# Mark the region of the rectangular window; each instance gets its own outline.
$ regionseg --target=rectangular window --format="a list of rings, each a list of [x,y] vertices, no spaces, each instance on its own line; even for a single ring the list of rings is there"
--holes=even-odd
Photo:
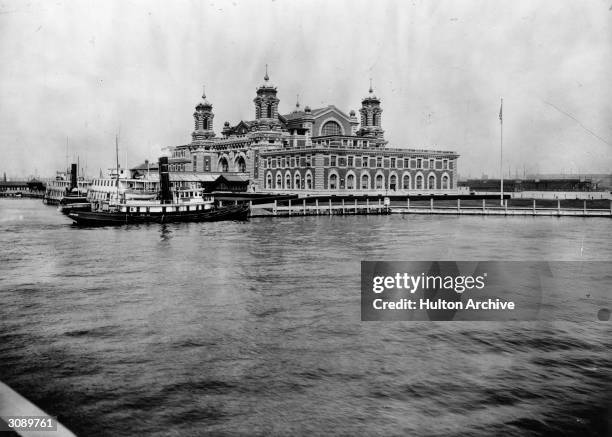
[[[347,163],[348,167],[353,167],[354,165],[354,157],[352,156],[348,156],[347,159]]]
[[[337,165],[336,161],[337,157],[335,155],[331,155],[330,160],[330,166],[335,167]]]
[[[311,167],[311,163],[312,163],[311,159],[311,155],[307,155],[306,158],[306,165],[307,167]]]
[[[410,162],[409,158],[404,158],[404,168],[410,168]]]
[[[446,170],[448,169],[448,160],[443,160],[443,169]]]
[[[281,158],[281,168],[282,168],[286,167],[285,158],[283,158],[285,157]]]
[[[390,159],[385,157],[383,161],[384,162],[384,166],[385,168],[389,168],[390,164]]]
[[[346,167],[346,157],[341,156],[339,157],[338,158],[338,166],[341,167]]]
[[[355,167],[361,167],[362,163],[362,161],[360,157],[356,157],[355,160]]]
[[[430,169],[434,169],[434,159],[430,159],[429,162],[429,167]]]
[[[368,147],[368,142],[369,141],[365,140],[363,142],[363,147],[366,148]]]
[[[393,157],[391,158],[390,159],[390,164],[391,168],[396,168],[396,159],[397,158]]]
[[[421,169],[422,167],[422,159],[420,158],[419,157],[416,161],[416,165],[417,169]]]
[[[454,161],[449,161],[449,169],[453,169],[454,163]]]
[[[296,166],[295,163],[296,162],[295,157],[292,157],[291,160],[291,167],[295,167]]]
[[[362,163],[362,167],[368,167],[369,158],[366,156],[364,157],[363,158]]]
[[[382,157],[376,157],[376,167],[381,168],[382,168],[383,164],[382,159]]]

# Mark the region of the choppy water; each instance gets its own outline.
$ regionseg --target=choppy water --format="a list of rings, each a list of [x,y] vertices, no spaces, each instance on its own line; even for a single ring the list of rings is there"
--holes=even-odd
[[[0,378],[82,436],[267,435],[605,435],[610,433],[611,322],[597,321],[596,313],[611,296],[568,295],[571,307],[582,314],[593,314],[592,320],[518,323],[420,322],[360,322],[360,260],[498,259],[505,260],[612,260],[612,222],[608,219],[505,217],[378,216],[254,219],[247,223],[223,223],[148,225],[125,228],[78,229],[53,209],[33,200],[0,200]]]

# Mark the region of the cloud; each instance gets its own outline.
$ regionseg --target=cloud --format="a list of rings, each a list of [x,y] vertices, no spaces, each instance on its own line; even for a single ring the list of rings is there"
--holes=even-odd
[[[263,80],[264,64],[269,63],[271,79],[278,88],[282,113],[292,111],[298,92],[302,105],[318,106],[333,104],[345,110],[358,109],[372,77],[383,107],[383,125],[390,146],[448,148],[461,153],[459,169],[463,175],[499,174],[499,98],[505,97],[504,143],[506,167],[535,169],[536,164],[540,171],[611,171],[612,156],[610,152],[612,108],[609,81],[612,30],[605,2],[543,1],[492,2],[488,1],[388,2],[300,0],[296,1],[177,1],[83,1],[24,3],[14,0],[5,3],[0,18],[0,54],[9,61],[0,71],[0,152],[8,174],[51,174],[65,165],[66,136],[70,155],[86,156],[90,172],[113,165],[114,135],[120,128],[122,156],[127,152],[130,165],[154,157],[159,146],[188,143],[193,126],[192,114],[204,83],[215,112],[214,128],[219,133],[223,122],[252,118],[255,89]]]

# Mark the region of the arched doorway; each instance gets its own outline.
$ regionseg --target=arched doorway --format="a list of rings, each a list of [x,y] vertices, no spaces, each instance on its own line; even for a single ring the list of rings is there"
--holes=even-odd
[[[355,178],[353,174],[348,174],[347,177],[346,184],[346,188],[350,190],[353,190],[355,187]]]
[[[410,188],[410,176],[409,174],[405,174],[403,177],[403,181],[402,186],[404,190],[409,190]]]
[[[246,164],[245,160],[242,156],[238,156],[238,157],[235,161],[235,168],[237,172],[246,172]]]
[[[309,171],[306,175],[306,189],[311,190],[312,188],[312,176],[310,172]]]
[[[369,175],[367,174],[363,174],[361,178],[361,189],[366,189],[364,190],[370,189]]]
[[[428,189],[436,189],[436,179],[434,175],[432,173],[428,178]]]
[[[423,176],[419,174],[416,177],[415,189],[419,190],[423,189]]]
[[[384,179],[382,174],[378,174],[375,178],[375,188],[380,190],[384,188]]]
[[[390,190],[395,191],[397,188],[397,176],[394,174],[390,176],[389,187]]]
[[[224,157],[222,157],[219,161],[218,168],[219,168],[221,172],[227,172],[229,171],[229,167],[227,159]]]
[[[333,173],[332,173],[329,178],[329,183],[328,187],[330,190],[334,190],[338,188],[338,178],[337,174]]]

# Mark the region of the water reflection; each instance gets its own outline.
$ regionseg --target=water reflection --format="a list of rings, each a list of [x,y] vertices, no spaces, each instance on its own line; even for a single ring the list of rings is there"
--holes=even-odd
[[[171,240],[172,236],[172,231],[169,226],[168,224],[164,223],[162,224],[161,224],[159,229],[160,239],[161,242],[168,242]]]

